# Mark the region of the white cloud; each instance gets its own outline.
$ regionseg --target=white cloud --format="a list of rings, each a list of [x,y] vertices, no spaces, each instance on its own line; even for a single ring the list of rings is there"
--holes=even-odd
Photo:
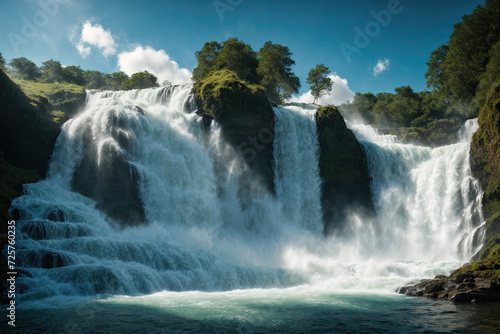
[[[343,79],[335,73],[329,75],[333,82],[332,89],[328,94],[321,97],[315,102],[321,105],[333,104],[334,105],[339,105],[348,101],[348,100],[352,101],[354,98],[354,93],[349,87],[347,79]],[[298,97],[293,97],[289,102],[312,103],[314,99],[312,95],[311,91],[309,91]]]
[[[118,55],[118,65],[121,71],[122,71],[129,75],[146,70],[158,77],[158,82],[161,83],[165,80],[169,81],[173,84],[179,84],[191,82],[191,72],[184,68],[180,68],[177,62],[171,60],[169,55],[163,50],[156,50],[150,47],[137,46],[135,49],[129,52],[123,52]]]
[[[389,68],[390,64],[390,60],[386,58],[384,60],[380,60],[380,58],[377,63],[373,69],[373,75],[376,76],[385,71]]]
[[[77,49],[80,54],[83,58],[86,58],[91,52],[91,48],[82,44],[78,43],[76,46]]]
[[[117,45],[113,37],[110,32],[105,30],[102,26],[98,24],[92,25],[90,21],[86,21],[82,27],[81,36],[79,42],[75,45],[80,54],[84,58],[91,54],[91,46],[94,46],[101,50],[102,54],[106,57],[116,54],[117,50]]]

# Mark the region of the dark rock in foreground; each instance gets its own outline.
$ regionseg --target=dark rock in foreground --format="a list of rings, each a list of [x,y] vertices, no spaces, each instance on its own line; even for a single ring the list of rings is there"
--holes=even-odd
[[[488,278],[480,277],[475,273],[459,273],[456,271],[449,276],[439,275],[432,279],[424,279],[401,287],[395,292],[411,296],[422,296],[430,298],[448,300],[456,302],[485,302],[500,301],[500,282],[493,278]]]

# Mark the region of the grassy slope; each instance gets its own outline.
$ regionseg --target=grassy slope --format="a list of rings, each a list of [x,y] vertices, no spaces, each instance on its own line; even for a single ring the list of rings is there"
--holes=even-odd
[[[63,83],[41,83],[30,81],[14,79],[14,81],[32,102],[31,103],[36,106],[42,104],[46,105],[53,121],[57,123],[64,123],[67,119],[67,114],[70,116],[75,113],[85,100],[86,95],[84,87],[73,84]]]

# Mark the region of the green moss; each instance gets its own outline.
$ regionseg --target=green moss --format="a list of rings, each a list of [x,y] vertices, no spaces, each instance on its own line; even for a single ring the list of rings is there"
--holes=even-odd
[[[52,119],[53,122],[57,124],[62,124],[69,119],[68,118],[66,114],[66,113],[57,110],[55,111],[51,111]]]
[[[263,87],[249,83],[239,78],[234,72],[227,70],[219,70],[211,73],[204,79],[195,83],[193,90],[198,108],[197,114],[202,115],[206,127],[214,118],[221,127],[222,134],[225,138],[242,157],[248,165],[250,173],[260,178],[269,191],[274,192],[273,149],[274,127],[274,114],[267,96]],[[250,188],[253,186],[249,183],[242,188]],[[265,140],[260,139],[263,135],[267,136]]]
[[[254,95],[261,95],[265,96],[265,89],[258,85],[250,84],[238,78],[236,74],[229,70],[221,70],[213,72],[204,79],[196,83],[193,89],[202,113],[206,116],[214,118],[220,118],[226,116],[222,113],[237,105],[244,108],[250,108],[252,102],[255,102]],[[234,111],[239,112],[236,108]]]
[[[487,217],[495,215],[500,209],[500,82],[497,82],[490,91],[485,104],[482,108],[478,118],[480,129],[474,134],[471,146],[471,167],[476,177],[478,177],[485,192],[484,210]]]
[[[58,112],[71,113],[75,112],[77,108],[84,104],[86,96],[85,88],[74,84],[64,83],[41,83],[32,81],[20,80],[13,80],[21,89],[31,101],[32,105],[38,108],[44,108],[49,111],[54,111]],[[59,123],[67,118],[61,114],[58,114],[51,118],[56,122]]]
[[[471,263],[464,266],[458,270],[458,274],[470,272],[476,274],[481,277],[494,278],[500,281],[500,244],[496,244],[489,248],[489,253],[487,257],[483,260]]]

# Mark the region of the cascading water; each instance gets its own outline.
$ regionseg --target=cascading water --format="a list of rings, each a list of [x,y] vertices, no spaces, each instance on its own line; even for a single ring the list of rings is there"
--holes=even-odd
[[[367,155],[372,181],[371,185],[378,218],[372,222],[365,222],[362,227],[364,231],[368,228],[371,242],[367,241],[365,232],[364,240],[372,245],[367,249],[371,254],[378,253],[389,254],[392,258],[396,253],[399,259],[418,261],[468,260],[482,245],[482,231],[479,227],[483,222],[481,207],[481,199],[482,195],[479,183],[472,176],[469,160],[469,144],[473,134],[478,129],[477,120],[468,120],[459,132],[460,143],[434,149],[406,144],[399,144],[394,136],[380,136],[372,128],[365,125],[352,126],[353,131],[362,144]],[[353,234],[357,236],[362,235],[361,230]]]
[[[133,294],[167,290],[221,290],[256,287],[282,287],[301,282],[302,278],[280,268],[282,250],[296,235],[321,236],[320,180],[317,163],[318,145],[313,111],[276,109],[278,138],[275,144],[275,163],[277,198],[256,184],[250,189],[260,189],[241,198],[240,180],[247,166],[222,139],[219,126],[214,123],[209,134],[204,134],[201,118],[190,111],[190,85],[183,87],[149,89],[140,91],[112,92],[88,91],[87,108],[79,115],[66,123],[56,145],[48,179],[25,186],[25,194],[14,201],[11,208],[20,212],[19,230],[23,232],[19,244],[18,257],[27,275],[20,278],[25,300],[55,295],[91,295],[101,293],[118,293]],[[301,152],[305,152],[306,165],[301,163]],[[133,221],[129,219],[130,212],[136,213]]]
[[[259,180],[247,180],[247,164],[224,140],[217,122],[206,132],[199,116],[195,115],[190,84],[186,86],[123,92],[89,91],[85,111],[65,124],[56,144],[48,178],[38,183],[26,185],[24,195],[14,200],[11,209],[19,211],[18,259],[25,274],[18,279],[22,298],[28,300],[60,295],[145,294],[165,290],[177,291],[194,290],[216,291],[249,288],[287,287],[299,284],[321,285],[330,289],[363,288],[391,291],[411,278],[445,273],[472,255],[482,243],[479,226],[482,222],[479,185],[471,176],[468,160],[468,137],[474,130],[474,124],[469,122],[461,143],[435,149],[398,144],[395,137],[377,135],[371,127],[351,126],[366,151],[373,181],[372,186],[378,217],[362,221],[354,213],[347,223],[352,233],[325,238],[322,233],[321,186],[318,163],[319,150],[313,109],[295,106],[275,107],[274,164],[276,195],[269,193]]]

